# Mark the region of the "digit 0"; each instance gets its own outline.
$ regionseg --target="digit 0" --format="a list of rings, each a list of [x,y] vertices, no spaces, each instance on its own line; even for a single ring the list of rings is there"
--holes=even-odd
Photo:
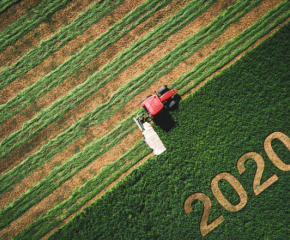
[[[257,168],[255,176],[253,182],[253,188],[255,195],[258,195],[276,181],[278,180],[278,178],[276,174],[273,175],[268,179],[261,184],[260,185],[262,174],[263,173],[265,164],[263,159],[261,155],[255,152],[249,152],[247,153],[246,153],[239,158],[237,162],[237,168],[239,173],[242,174],[246,170],[244,165],[247,160],[252,159],[256,162],[257,166]]]
[[[232,175],[230,173],[226,172],[222,172],[217,175],[212,179],[211,184],[211,188],[214,195],[218,202],[227,210],[233,212],[239,211],[240,209],[244,207],[247,202],[247,194],[240,182]],[[221,191],[218,186],[218,182],[222,179],[227,180],[236,191],[238,194],[240,199],[240,203],[236,205],[231,204],[225,197]]]
[[[276,138],[283,142],[283,143],[288,149],[290,152],[290,139],[288,136],[281,132],[274,132],[267,137],[264,142],[264,148],[266,153],[269,158],[273,163],[276,167],[283,171],[290,171],[290,164],[286,164],[283,162],[281,160],[274,151],[271,145],[271,141]]]

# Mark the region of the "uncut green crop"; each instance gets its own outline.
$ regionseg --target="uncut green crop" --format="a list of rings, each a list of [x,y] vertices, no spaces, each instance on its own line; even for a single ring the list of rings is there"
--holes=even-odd
[[[288,66],[290,50],[290,25],[289,23],[217,76],[214,77],[196,92],[180,102],[178,110],[172,114],[177,127],[167,133],[159,128],[155,128],[167,148],[165,152],[156,158],[148,161],[130,174],[122,183],[77,215],[65,225],[53,233],[48,239],[109,239],[112,235],[117,239],[230,239],[288,239],[289,233],[288,214],[289,204],[289,172],[278,170],[267,157],[263,148],[263,141],[271,132],[280,131],[290,137],[289,125],[290,117],[289,92],[290,86]],[[226,211],[217,201],[211,192],[210,183],[213,177],[224,171],[230,172],[241,182],[248,196],[247,203],[242,210],[235,212]],[[255,163],[251,160],[245,165],[247,171],[240,176],[235,165],[239,157],[249,151],[254,151],[262,155],[265,161],[265,168],[261,179],[262,183],[274,174],[278,175],[278,180],[256,197],[253,192],[253,181],[256,169]],[[186,216],[183,206],[185,199],[195,192],[204,192],[211,200],[211,207],[208,224],[222,214],[226,220],[204,237],[201,236],[199,226],[204,206],[199,200],[192,204],[193,212]],[[239,203],[239,199],[233,188],[225,181],[220,181],[219,187],[228,200],[234,205]],[[274,149],[283,162],[289,164],[290,151],[278,140],[272,143]]]
[[[104,1],[100,1],[96,2],[81,13],[80,13],[78,17],[72,21],[68,26],[62,27],[59,31],[49,38],[41,41],[38,46],[32,49],[25,55],[21,59],[11,66],[4,67],[0,73],[0,90],[7,86],[15,80],[21,77],[29,71],[41,63],[55,52],[59,50],[64,46],[70,41],[83,33],[87,29],[91,26],[99,21],[106,15],[125,1],[123,0],[115,1],[109,0]]]
[[[4,51],[9,45],[13,45],[17,40],[21,38],[30,31],[37,27],[40,23],[51,17],[51,15],[63,8],[72,0],[44,0],[37,5],[34,9],[30,10],[24,15],[8,26],[0,32],[0,40],[1,38],[0,47],[0,52]]]

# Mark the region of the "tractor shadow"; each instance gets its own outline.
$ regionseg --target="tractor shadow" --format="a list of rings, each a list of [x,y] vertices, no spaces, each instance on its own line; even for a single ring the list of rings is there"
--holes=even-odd
[[[175,94],[174,97],[165,103],[164,102],[164,107],[161,113],[154,117],[153,122],[163,130],[167,132],[168,132],[176,126],[175,122],[172,117],[170,113],[171,112],[176,110],[179,106],[179,102],[181,99],[181,97],[177,94]],[[170,107],[169,108],[171,101],[174,101],[174,105]]]

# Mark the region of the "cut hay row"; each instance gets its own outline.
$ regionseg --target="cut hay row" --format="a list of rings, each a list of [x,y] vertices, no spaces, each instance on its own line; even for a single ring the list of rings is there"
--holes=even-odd
[[[178,49],[177,47],[163,58],[155,63],[154,67],[150,67],[137,77],[131,79],[129,83],[120,88],[111,96],[117,96],[118,93],[123,94],[124,100],[120,98],[116,98],[111,101],[109,105],[101,105],[107,107],[103,109],[98,107],[97,109],[103,111],[98,115],[96,109],[93,121],[89,119],[81,125],[76,124],[72,126],[78,126],[79,132],[74,132],[76,128],[71,128],[67,135],[62,135],[64,143],[59,149],[53,149],[59,142],[52,140],[51,148],[41,149],[36,158],[30,158],[31,161],[26,165],[27,169],[24,168],[14,175],[5,174],[1,180],[5,177],[7,185],[2,185],[4,193],[13,187],[17,182],[26,177],[38,167],[53,157],[56,153],[61,151],[75,140],[85,134],[85,130],[92,126],[100,123],[117,112],[136,96],[147,89],[154,82],[169,72],[182,61],[186,59],[203,46],[211,42],[218,36],[232,23],[236,21],[243,15],[259,3],[256,1],[243,11],[232,18],[226,15],[234,12],[235,8],[230,8],[221,15],[216,21],[224,21],[224,27],[220,28],[213,25],[209,25],[207,36],[203,35],[199,31],[200,37],[196,42],[189,38],[177,46],[183,46]],[[101,155],[106,152],[137,128],[136,126],[132,127],[131,117],[138,111],[136,111],[124,121],[122,127],[117,127],[107,135],[87,145],[83,151],[69,159],[62,165],[57,168],[42,181],[29,190],[22,196],[5,208],[0,211],[1,219],[9,219],[3,224],[6,226],[15,219],[32,206],[51,193],[59,186]],[[171,86],[175,86],[180,90],[181,95],[183,95],[208,76],[218,69],[225,65],[241,52],[248,48],[251,44],[269,32],[270,30],[289,17],[289,6],[286,0],[259,22],[254,24],[252,29],[234,39],[222,48],[212,54],[202,63],[176,80]],[[19,235],[21,240],[25,236],[27,237],[33,234],[38,238],[53,229],[59,223],[68,217],[104,188],[100,187],[93,193],[87,193],[86,187],[93,188],[99,186],[102,181],[94,182],[98,179],[97,175],[93,180],[88,181],[86,186],[81,188],[81,193],[76,190],[73,195],[62,203],[58,205],[37,221],[32,224]],[[123,166],[122,170],[127,169],[127,165],[115,165],[114,171],[109,173],[112,174]],[[52,183],[56,183],[55,188],[50,185],[45,185],[45,181]],[[156,73],[156,77],[149,75],[150,70]],[[32,198],[36,196],[35,201],[29,202],[29,198]],[[75,204],[79,198],[83,198],[80,203]],[[101,113],[105,114],[110,111],[110,114],[103,117]],[[145,86],[142,81],[150,80]],[[65,209],[69,209],[64,214],[60,212]],[[23,163],[28,163],[29,156]],[[145,73],[150,77],[144,78]],[[22,163],[18,169],[24,166]],[[87,128],[81,131],[82,127]],[[194,51],[191,46],[195,46]],[[69,139],[64,139],[67,137],[72,137]],[[39,193],[39,195],[29,195]],[[78,136],[73,137],[74,133]],[[160,72],[157,71],[160,66]],[[77,122],[81,122],[84,118]],[[191,81],[198,78],[198,80]]]
[[[6,9],[10,7],[14,4],[20,1],[21,0],[2,0],[0,3],[0,13],[4,12]]]
[[[8,26],[0,32],[0,37],[1,41],[0,46],[0,52],[4,51],[9,45],[13,45],[19,38],[21,38],[30,31],[38,26],[41,22],[46,20],[54,13],[63,8],[71,1],[69,0],[44,0],[35,7],[35,8],[29,11],[24,15]]]
[[[255,26],[251,28],[253,29],[250,30],[255,31],[256,30],[255,27],[259,25],[258,23],[252,26]],[[270,13],[268,14],[274,15],[272,14],[276,11],[273,11],[277,9],[275,9]],[[274,22],[273,24],[279,24],[277,22],[279,21],[276,21],[276,23]],[[231,49],[235,49],[237,47],[235,46]],[[232,41],[235,42],[234,40],[237,40],[239,38],[235,39]],[[287,17],[286,13],[284,17]],[[265,20],[266,18],[268,16],[265,16]],[[266,32],[262,33],[262,34],[266,34],[264,33]],[[270,22],[272,21],[271,19]],[[238,37],[240,37],[239,35]],[[281,5],[282,7],[282,4]]]
[[[61,150],[68,144],[79,137],[78,133],[82,134],[90,126],[99,124],[118,111],[135,96],[146,89],[161,76],[170,71],[183,60],[192,54],[209,41],[206,37],[210,35],[209,29],[213,29],[210,31],[215,35],[211,38],[213,39],[223,31],[227,27],[219,28],[223,21],[221,21],[221,16],[206,27],[190,37],[185,41],[179,45],[171,52],[155,63],[138,77],[134,78],[117,90],[117,92],[113,94],[107,103],[99,105],[94,111],[89,113],[81,120],[65,131],[73,136],[65,135],[63,134],[54,139],[53,143],[58,146],[57,152]],[[48,149],[52,149],[45,145],[46,148],[36,154],[29,156],[25,163],[26,164],[18,165],[21,170],[16,168],[11,171],[7,174],[4,175],[9,188],[3,182],[1,190],[6,188],[7,190],[12,187],[14,182],[21,180],[21,175],[17,174],[17,172],[25,172],[27,175],[32,172],[34,168],[47,161],[43,154]],[[229,17],[235,15],[239,9],[228,9]],[[232,21],[236,21],[242,15],[246,12],[242,12],[235,17]],[[194,48],[190,47],[198,42],[199,41],[201,42]],[[185,52],[189,52],[187,56],[183,57],[181,55]],[[166,66],[166,70],[160,71],[157,75],[155,72],[163,69]],[[72,137],[74,140],[67,141]],[[167,68],[168,63],[171,66]],[[146,79],[147,83],[143,85]],[[173,66],[170,62],[174,62]],[[108,114],[108,110],[110,110],[110,114]],[[53,154],[51,150],[49,154]],[[249,9],[244,10],[249,12]],[[111,108],[115,105],[114,109]],[[206,39],[203,42],[202,39]],[[215,32],[218,28],[219,30]],[[176,54],[171,54],[173,52]],[[29,166],[33,165],[33,167]]]

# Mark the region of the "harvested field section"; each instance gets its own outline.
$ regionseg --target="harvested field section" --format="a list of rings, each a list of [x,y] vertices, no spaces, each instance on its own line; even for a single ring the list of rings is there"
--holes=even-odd
[[[54,33],[59,31],[60,28],[66,25],[71,23],[72,20],[76,18],[79,14],[93,3],[89,0],[75,0],[69,4],[64,8],[52,15],[49,20],[40,24],[36,29],[34,29],[27,34],[16,42],[11,46],[7,47],[7,49],[0,53],[0,58],[1,68],[4,63],[6,66],[10,66],[20,59],[24,55],[32,48],[37,46],[42,40],[51,37]]]
[[[122,4],[113,10],[99,21],[91,26],[87,29],[80,35],[70,41],[60,49],[52,53],[54,54],[48,57],[36,67],[32,69],[23,76],[17,79],[1,91],[1,94],[3,94],[3,98],[0,99],[0,105],[6,102],[13,97],[16,93],[25,88],[31,85],[39,79],[54,69],[66,60],[72,55],[76,54],[84,45],[89,43],[100,36],[100,35],[106,31],[116,22],[122,19],[125,15],[131,11],[141,3],[146,0],[135,0],[130,2],[126,1]],[[99,64],[97,64],[97,67],[93,67],[90,71],[94,71],[99,68]],[[78,80],[74,79],[75,81],[74,86],[82,83]]]
[[[109,151],[94,161],[94,163],[85,168],[77,174],[72,178],[65,182],[62,186],[58,188],[51,194],[47,197],[42,200],[36,205],[31,208],[27,211],[19,218],[15,221],[11,223],[9,227],[4,229],[5,230],[0,231],[0,236],[3,234],[9,233],[8,236],[11,237],[15,235],[35,221],[41,216],[45,215],[49,209],[54,207],[61,202],[69,198],[73,190],[81,186],[86,182],[91,179],[97,174],[100,173],[101,169],[110,163],[116,160],[127,151],[132,148],[134,144],[140,137],[140,131],[135,130],[132,134],[120,142],[120,144],[116,145]],[[24,184],[21,186],[16,186],[17,189],[21,189],[22,192],[14,193],[13,199],[9,196],[10,200],[13,201],[20,195],[26,192],[27,189],[22,189],[22,187],[26,188]],[[41,178],[37,178],[36,172],[27,178],[31,180],[30,184],[34,184],[41,180]],[[3,208],[5,204],[9,204],[5,198],[6,193],[0,200],[1,202],[1,208]],[[49,172],[49,168],[43,165],[43,169],[39,169],[43,175],[46,170],[46,176]]]

